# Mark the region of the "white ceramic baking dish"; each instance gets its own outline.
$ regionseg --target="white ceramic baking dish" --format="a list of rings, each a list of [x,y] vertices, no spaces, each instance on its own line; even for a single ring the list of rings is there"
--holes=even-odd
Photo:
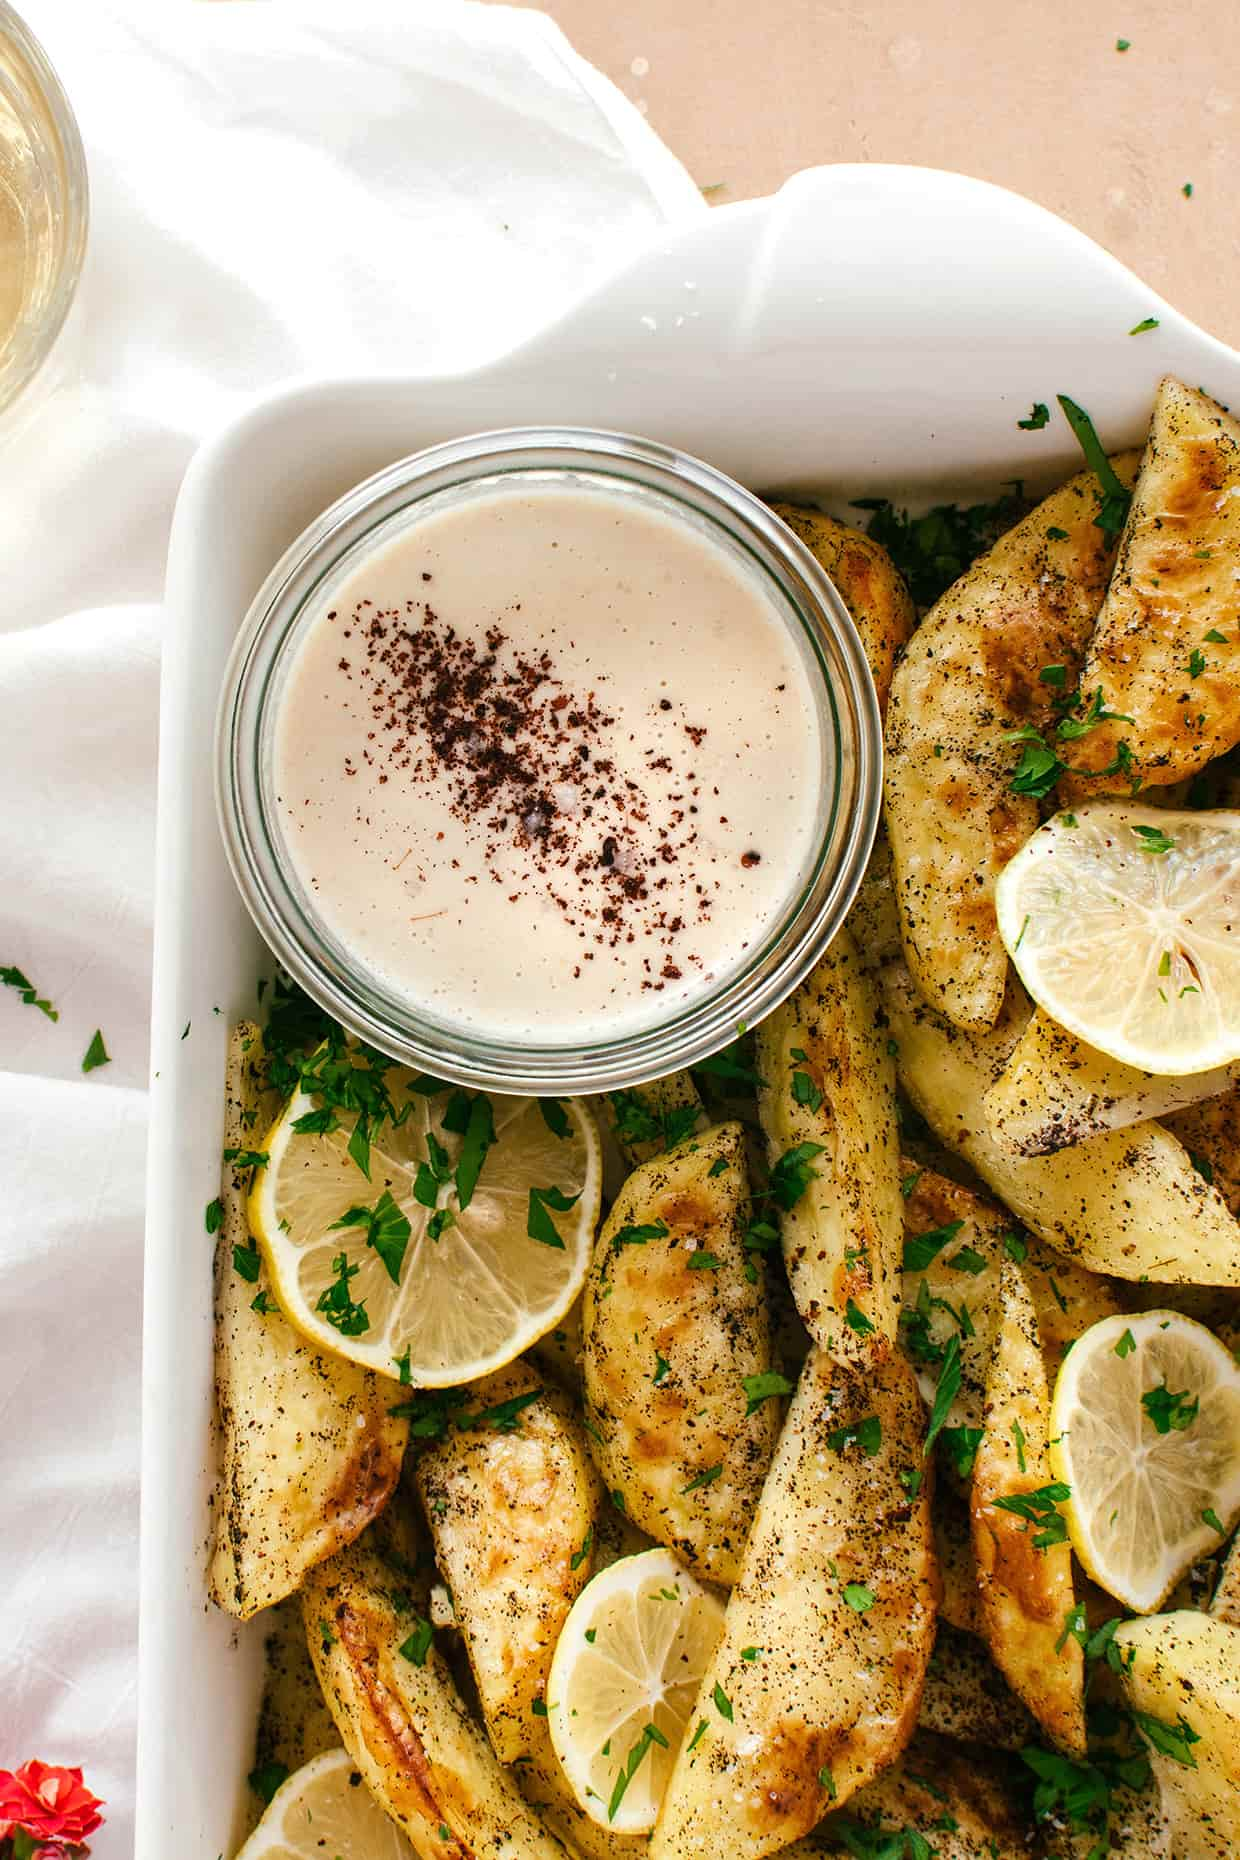
[[[163,685],[145,1318],[141,1679],[136,1860],[207,1860],[230,1853],[252,1751],[264,1630],[261,1618],[242,1630],[206,1603],[204,1585],[211,1477],[211,1242],[203,1231],[203,1207],[218,1190],[225,1027],[253,1007],[265,953],[232,885],[214,820],[211,744],[218,685],[235,630],[272,563],[305,524],[358,479],[427,444],[482,428],[553,422],[629,429],[702,456],[757,490],[808,494],[842,509],[852,497],[885,493],[926,505],[1021,478],[1038,488],[1080,463],[1061,420],[1033,433],[1017,428],[1032,403],[1064,391],[1085,404],[1112,448],[1140,438],[1158,376],[1171,370],[1226,401],[1240,402],[1240,357],[1187,322],[1090,241],[1032,204],[974,180],[910,167],[844,166],[800,174],[773,198],[718,210],[670,233],[533,341],[464,376],[320,381],[266,398],[200,451],[184,481],[171,540]],[[1152,314],[1160,327],[1135,337],[1128,331]]]

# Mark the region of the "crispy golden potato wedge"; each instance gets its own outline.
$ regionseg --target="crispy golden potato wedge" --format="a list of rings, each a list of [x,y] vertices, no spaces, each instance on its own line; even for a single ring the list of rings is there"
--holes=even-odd
[[[1043,666],[1061,663],[1069,690],[1073,687],[1106,586],[1113,552],[1094,520],[1099,503],[1097,482],[1089,472],[1070,479],[997,542],[936,604],[912,638],[894,677],[886,723],[885,804],[905,958],[925,1000],[961,1028],[983,1029],[995,1023],[1003,1003],[1009,961],[996,928],[993,894],[997,874],[1038,825],[1037,803],[1012,791],[1011,775],[1020,754],[1007,733],[1027,725],[1041,729],[1053,722],[1056,688],[1039,679]],[[1121,479],[1130,483],[1138,460],[1134,452],[1113,461]]]
[[[933,1655],[926,1676],[919,1718],[920,1729],[963,1741],[1014,1752],[1039,1737],[1036,1721],[999,1672],[983,1643],[971,1633],[961,1631],[944,1618],[939,1620]]]
[[[218,1606],[243,1620],[295,1591],[307,1569],[355,1539],[386,1503],[399,1478],[408,1422],[389,1414],[398,1385],[309,1345],[282,1315],[254,1254],[255,1277],[245,1276],[233,1264],[236,1248],[249,1260],[252,1243],[245,1210],[249,1171],[226,1163],[221,1191],[223,1214],[215,1255],[215,1376],[219,1467],[209,1593]],[[261,1034],[253,1023],[243,1022],[230,1035],[226,1080],[225,1148],[252,1149],[274,1114],[263,1079]]]
[[[745,1382],[771,1373],[769,1314],[763,1276],[751,1263],[744,1241],[749,1196],[740,1124],[721,1124],[638,1167],[629,1178],[598,1235],[583,1302],[584,1383],[592,1453],[606,1485],[641,1529],[682,1556],[700,1575],[725,1584],[735,1580],[746,1535],[771,1457],[778,1425],[778,1403],[752,1400]]]
[[[470,1406],[485,1410],[525,1402],[506,1428],[453,1429],[418,1455],[414,1476],[434,1547],[436,1564],[450,1591],[456,1622],[463,1634],[492,1747],[505,1765],[533,1754],[541,1721],[533,1707],[542,1702],[555,1643],[573,1601],[589,1577],[594,1522],[601,1493],[583,1428],[564,1393],[548,1386],[527,1364],[517,1362],[470,1386]]]
[[[998,1321],[987,1384],[983,1431],[974,1460],[971,1499],[972,1532],[984,1634],[998,1668],[1055,1742],[1074,1756],[1083,1757],[1086,1745],[1082,1646],[1065,1628],[1075,1604],[1070,1546],[1066,1540],[1037,1548],[1032,1522],[1000,1507],[1002,1502],[1038,1491],[1052,1482],[1048,1450],[1050,1400],[1032,1299],[1017,1263],[1004,1259],[1000,1271]]]
[[[601,1099],[604,1122],[630,1170],[705,1128],[710,1121],[691,1073],[683,1070],[631,1089],[604,1094]]]
[[[882,974],[884,1001],[898,1049],[898,1072],[905,1090],[944,1146],[959,1153],[1017,1217],[1054,1248],[1094,1270],[1125,1279],[1215,1285],[1240,1285],[1240,1227],[1220,1194],[1197,1173],[1184,1146],[1157,1121],[1103,1134],[1049,1157],[1019,1157],[996,1143],[986,1127],[980,1102],[1011,1048],[1012,1029],[1002,1024],[988,1035],[971,1036],[954,1027],[924,1005],[903,965],[892,964]]]
[[[1002,1071],[984,1096],[984,1111],[992,1134],[1022,1155],[1046,1155],[1108,1130],[1123,1129],[1149,1118],[1158,1118],[1228,1090],[1237,1078],[1237,1067],[1219,1067],[1210,1072],[1173,1077],[1150,1074],[1112,1059],[1065,1030],[1041,1009],[1036,1009]]]
[[[565,1849],[527,1805],[463,1703],[444,1657],[431,1638],[425,1581],[405,1554],[394,1556],[372,1534],[311,1571],[303,1588],[303,1610],[313,1663],[340,1737],[377,1801],[405,1831],[421,1860],[562,1860]]]
[[[890,850],[885,834],[880,829],[856,897],[845,921],[845,927],[852,939],[862,963],[867,969],[877,970],[902,954],[899,917],[896,902]]]
[[[553,1748],[545,1720],[539,1720],[535,1745],[528,1759],[516,1767],[512,1774],[526,1800],[534,1806],[545,1825],[563,1841],[573,1860],[629,1860],[647,1853],[647,1838],[644,1834],[627,1836],[593,1820],[577,1802]]]
[[[950,1427],[982,1425],[985,1390],[999,1314],[1000,1270],[1004,1259],[1018,1259],[1034,1304],[1048,1382],[1054,1378],[1067,1345],[1093,1324],[1124,1309],[1114,1283],[1057,1253],[1035,1236],[1021,1232],[1005,1209],[955,1180],[906,1158],[901,1164],[904,1207],[906,1268],[903,1275],[903,1333],[927,1403],[933,1400],[938,1378],[938,1356],[950,1336],[958,1336],[962,1381],[947,1418]],[[969,1325],[962,1330],[955,1314],[967,1307]]]
[[[883,1854],[932,1854],[939,1860],[1028,1860],[1029,1849],[1025,1830],[1012,1814],[998,1767],[980,1752],[959,1750],[945,1739],[920,1731],[900,1761],[855,1796],[845,1812],[829,1816],[809,1837],[786,1851],[785,1860],[804,1860],[809,1855],[878,1853],[877,1832],[889,1829],[894,1844]],[[923,1847],[897,1841],[899,1834],[918,1836]]]
[[[886,549],[865,533],[835,519],[820,510],[780,502],[771,507],[809,549],[835,585],[856,626],[875,684],[880,710],[885,711],[896,660],[914,628],[916,617],[912,597]]]
[[[1178,1860],[1230,1860],[1240,1849],[1240,1628],[1193,1610],[1125,1621],[1116,1632],[1113,1642],[1120,1651],[1122,1692],[1146,1743]]]
[[[1165,1119],[1166,1126],[1183,1144],[1199,1168],[1223,1197],[1234,1216],[1240,1217],[1240,1086],[1234,1086],[1225,1093],[1177,1112]]]
[[[291,1773],[321,1753],[339,1747],[340,1739],[317,1678],[310,1655],[300,1597],[292,1595],[274,1606],[269,1616],[270,1631],[265,1642],[266,1670],[256,1743],[256,1765],[280,1764]]]
[[[1210,1606],[1210,1612],[1212,1616],[1240,1629],[1240,1537],[1234,1539],[1223,1566]]]
[[[912,1498],[900,1476],[923,1466],[924,1414],[914,1378],[899,1351],[867,1369],[842,1367],[815,1349],[802,1374],[758,1508],[738,1582],[729,1599],[721,1643],[703,1678],[690,1723],[696,1728],[680,1749],[650,1846],[652,1860],[757,1860],[807,1833],[834,1801],[840,1806],[897,1757],[914,1728],[934,1632],[936,1589],[928,1476]],[[848,1431],[872,1421],[872,1438],[848,1444]]]
[[[1160,385],[1115,569],[1093,633],[1081,678],[1081,690],[1089,699],[1097,690],[1106,709],[1120,713],[1123,720],[1103,722],[1074,745],[1073,765],[1097,772],[1112,765],[1121,742],[1131,754],[1131,763],[1112,774],[1065,782],[1065,794],[1129,793],[1134,779],[1158,787],[1190,776],[1240,741],[1240,422],[1198,389],[1167,376]]]
[[[871,1361],[888,1352],[895,1338],[899,1307],[902,1224],[895,1111],[895,1068],[887,1046],[877,985],[861,964],[853,939],[842,929],[810,977],[758,1030],[759,1109],[768,1144],[771,1192],[780,1207],[784,1261],[798,1312],[815,1341],[841,1361]]]

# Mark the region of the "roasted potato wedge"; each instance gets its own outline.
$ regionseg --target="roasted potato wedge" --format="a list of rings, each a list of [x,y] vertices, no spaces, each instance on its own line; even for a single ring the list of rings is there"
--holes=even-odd
[[[923,1730],[996,1749],[1015,1752],[1038,1738],[1037,1723],[1008,1685],[978,1638],[955,1627],[944,1617],[939,1620],[933,1656],[928,1667],[918,1723]]]
[[[529,1366],[518,1362],[471,1386],[471,1401],[486,1409],[525,1400],[510,1429],[453,1430],[419,1454],[414,1475],[434,1546],[436,1564],[451,1593],[455,1617],[464,1639],[492,1746],[502,1763],[510,1764],[533,1753],[541,1723],[533,1707],[542,1700],[555,1643],[570,1607],[589,1576],[594,1522],[601,1494],[584,1430],[563,1393],[546,1386]]]
[[[881,1848],[883,1855],[930,1854],[941,1860],[1029,1860],[1026,1832],[1012,1815],[997,1767],[979,1752],[963,1752],[942,1738],[919,1732],[901,1760],[855,1796],[845,1812],[831,1815],[806,1840],[787,1850],[785,1860],[801,1860],[808,1855],[880,1853],[879,1830],[889,1830],[894,1844]],[[914,1848],[906,1837],[917,1836],[923,1845]]]
[[[749,1196],[740,1124],[720,1124],[634,1170],[599,1233],[583,1300],[584,1379],[591,1449],[604,1482],[643,1531],[679,1554],[703,1576],[726,1584],[735,1580],[745,1539],[774,1446],[778,1404],[765,1399],[752,1406],[745,1382],[771,1372],[769,1315],[763,1276],[753,1266],[743,1243]]]
[[[303,1606],[308,1641],[319,1681],[341,1738],[376,1799],[406,1833],[421,1860],[562,1860],[565,1850],[526,1803],[462,1701],[444,1657],[431,1639],[424,1582],[406,1556],[385,1555],[382,1543],[370,1536],[312,1570],[303,1588]]]
[[[757,1860],[807,1833],[834,1801],[840,1806],[896,1758],[912,1732],[933,1639],[937,1583],[930,1520],[929,1478],[911,1498],[900,1476],[923,1466],[924,1414],[913,1376],[900,1352],[866,1369],[839,1366],[815,1349],[803,1372],[760,1500],[739,1579],[729,1599],[721,1642],[703,1678],[690,1722],[707,1728],[682,1744],[650,1845],[651,1860]],[[878,1427],[866,1445],[848,1442],[847,1431],[872,1418]]]
[[[885,548],[867,534],[835,519],[820,510],[778,502],[771,507],[809,549],[836,587],[856,626],[874,681],[881,712],[885,710],[896,661],[914,628],[916,617],[911,595]]]
[[[1123,1129],[1149,1118],[1158,1118],[1228,1090],[1238,1076],[1236,1067],[1219,1067],[1210,1072],[1176,1077],[1153,1075],[1119,1062],[1080,1041],[1038,1008],[1033,1015],[1001,1073],[986,1093],[983,1107],[992,1134],[1022,1155],[1046,1155],[1108,1130]]]
[[[1240,1227],[1218,1192],[1196,1171],[1184,1146],[1161,1123],[1148,1122],[1101,1135],[1047,1157],[1018,1157],[995,1141],[985,1126],[980,1102],[1010,1050],[1012,1028],[1001,1026],[986,1036],[971,1036],[950,1025],[923,1003],[903,965],[893,964],[882,972],[884,1001],[898,1049],[898,1073],[907,1094],[945,1147],[960,1154],[1020,1220],[1056,1249],[1092,1269],[1124,1279],[1215,1285],[1240,1285]]]
[[[1002,1502],[1037,1491],[1052,1482],[1048,1450],[1050,1401],[1032,1299],[1016,1262],[1004,1259],[1000,1272],[998,1321],[987,1383],[983,1430],[974,1460],[971,1497],[972,1539],[978,1577],[983,1633],[996,1663],[1012,1687],[1057,1744],[1078,1758],[1084,1755],[1086,1743],[1081,1645],[1065,1628],[1075,1604],[1070,1546],[1066,1540],[1037,1548],[1032,1524],[1000,1506]]]
[[[1234,1087],[1223,1094],[1179,1111],[1165,1119],[1166,1127],[1181,1141],[1199,1169],[1222,1195],[1233,1215],[1240,1218],[1240,1087]]]
[[[815,1341],[841,1361],[870,1361],[888,1352],[895,1338],[899,1308],[902,1226],[895,1102],[895,1070],[882,1026],[879,992],[847,931],[841,930],[809,979],[758,1030],[759,1109],[768,1144],[771,1194],[781,1209],[783,1257],[798,1312]]]
[[[606,1124],[621,1154],[630,1169],[658,1155],[706,1127],[709,1119],[691,1073],[682,1070],[635,1088],[605,1094],[601,1100]]]
[[[514,1768],[513,1775],[524,1797],[534,1806],[545,1825],[563,1841],[569,1855],[576,1860],[633,1860],[647,1852],[647,1837],[643,1834],[626,1836],[593,1820],[577,1802],[553,1748],[545,1720],[538,1721],[535,1745],[528,1759]]]
[[[1122,1692],[1147,1745],[1177,1860],[1229,1860],[1240,1848],[1240,1628],[1191,1610],[1127,1621],[1115,1632],[1114,1643],[1120,1651]]]
[[[1093,633],[1081,678],[1082,693],[1100,692],[1103,706],[1121,717],[1102,723],[1079,741],[1073,765],[1097,772],[1110,767],[1122,742],[1132,761],[1114,773],[1065,783],[1066,793],[1130,792],[1134,780],[1159,787],[1192,775],[1240,741],[1240,422],[1201,391],[1167,376],[1160,385],[1115,569]]]
[[[936,604],[912,638],[893,679],[886,724],[885,804],[905,958],[923,997],[959,1028],[983,1029],[995,1024],[1003,1003],[1009,961],[996,927],[993,897],[997,874],[1038,825],[1037,803],[1012,791],[1011,776],[1019,754],[1008,733],[1027,725],[1042,729],[1053,721],[1055,688],[1039,679],[1043,666],[1062,663],[1069,690],[1073,688],[1106,587],[1113,552],[1094,520],[1100,502],[1094,475],[1083,472],[1063,485],[997,542]],[[1138,461],[1135,452],[1114,461],[1123,482],[1131,482]]]
[[[221,1192],[223,1212],[215,1256],[215,1376],[219,1467],[209,1593],[218,1606],[243,1620],[295,1591],[307,1569],[355,1539],[384,1506],[399,1479],[408,1423],[390,1414],[398,1385],[309,1345],[282,1315],[253,1254],[254,1276],[243,1276],[233,1262],[238,1248],[249,1262],[252,1245],[245,1210],[249,1171],[226,1163]],[[261,1035],[253,1023],[243,1022],[230,1035],[226,1080],[225,1148],[252,1149],[274,1112],[263,1078]]]
[[[902,1330],[928,1404],[935,1396],[938,1356],[950,1336],[958,1337],[962,1381],[946,1420],[951,1427],[982,1425],[985,1389],[999,1314],[1000,1271],[1004,1259],[1018,1258],[1033,1301],[1048,1381],[1054,1378],[1067,1345],[1094,1323],[1124,1308],[1112,1282],[1055,1252],[1035,1236],[1021,1233],[1006,1210],[943,1174],[905,1159],[901,1164],[904,1199],[905,1247]],[[962,1330],[954,1313],[967,1306],[969,1325]]]

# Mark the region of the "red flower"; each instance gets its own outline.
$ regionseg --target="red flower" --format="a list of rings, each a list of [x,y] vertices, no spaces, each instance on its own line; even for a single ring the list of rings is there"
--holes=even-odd
[[[32,1759],[14,1772],[0,1770],[0,1826],[6,1821],[38,1840],[79,1845],[102,1824],[98,1811],[102,1804],[83,1783],[81,1768],[62,1768]]]

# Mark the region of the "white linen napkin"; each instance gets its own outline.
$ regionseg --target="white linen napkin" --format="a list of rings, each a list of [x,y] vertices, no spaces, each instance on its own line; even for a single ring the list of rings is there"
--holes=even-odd
[[[60,1014],[56,1022],[0,987],[0,1468],[0,1769],[33,1757],[81,1766],[107,1804],[107,1824],[91,1843],[98,1860],[125,1860],[132,1852],[141,1244],[160,597],[169,517],[183,470],[198,440],[257,392],[301,373],[460,366],[524,337],[674,216],[703,210],[697,189],[632,108],[539,14],[452,0],[202,5],[184,0],[18,0],[58,67],[82,124],[92,183],[92,237],[63,380],[0,428],[0,967],[18,967]],[[84,1076],[80,1064],[98,1027],[111,1063]]]

